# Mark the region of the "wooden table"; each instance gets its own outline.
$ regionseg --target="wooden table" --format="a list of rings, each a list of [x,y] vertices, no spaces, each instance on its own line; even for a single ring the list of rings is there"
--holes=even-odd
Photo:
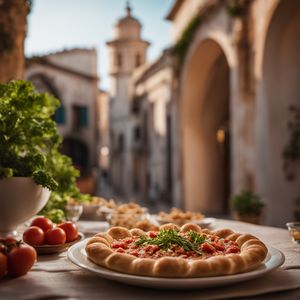
[[[288,231],[284,229],[254,225],[240,222],[223,220],[217,220],[211,228],[230,228],[238,232],[246,232],[255,235],[261,239],[267,244],[280,250],[285,254],[286,260],[283,266],[277,270],[260,278],[246,282],[218,288],[187,291],[157,290],[126,285],[104,279],[89,272],[83,270],[69,262],[65,253],[58,255],[50,255],[40,256],[34,268],[25,276],[15,279],[5,279],[0,282],[0,299],[50,299],[124,299],[163,300],[170,299],[174,300],[181,299],[226,299],[230,298],[257,299],[300,299],[300,250],[299,246],[291,242]],[[104,222],[79,222],[79,226],[85,231],[98,231],[105,230],[108,225]]]

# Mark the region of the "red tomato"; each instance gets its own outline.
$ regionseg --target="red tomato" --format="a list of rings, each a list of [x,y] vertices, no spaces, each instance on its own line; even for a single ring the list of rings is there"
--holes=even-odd
[[[45,217],[41,216],[40,217],[36,217],[31,223],[31,226],[36,226],[40,228],[45,232],[53,228],[53,224],[51,220]]]
[[[64,244],[66,241],[66,234],[64,230],[60,228],[56,227],[56,228],[48,230],[45,234],[45,240],[46,244],[51,245]]]
[[[0,252],[0,279],[4,277],[6,275],[7,271],[7,267],[8,263],[7,262],[7,258],[4,254]]]
[[[28,245],[23,244],[17,247],[13,247],[10,251],[7,256],[8,262],[8,275],[12,277],[18,277],[26,274],[31,268],[36,260],[37,256],[36,252],[34,248]]]
[[[76,240],[78,237],[78,230],[76,224],[75,224],[70,221],[63,223],[57,226],[58,227],[62,229],[63,229],[66,234],[66,242],[70,242]]]
[[[11,245],[9,244],[13,245],[17,243],[17,240],[15,238],[11,237],[7,237],[2,239],[1,238],[1,242],[7,245]]]
[[[40,228],[36,226],[31,226],[30,228],[26,230],[23,234],[23,241],[28,244],[31,245],[43,245],[45,236],[44,231]]]

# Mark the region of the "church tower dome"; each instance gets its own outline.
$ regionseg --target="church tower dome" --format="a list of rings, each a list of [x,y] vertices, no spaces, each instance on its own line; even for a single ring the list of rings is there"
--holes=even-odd
[[[126,16],[118,20],[115,26],[115,37],[118,39],[124,39],[124,40],[128,39],[132,39],[132,40],[136,39],[140,39],[141,29],[141,24],[137,19],[132,16],[131,11],[132,10],[129,4],[129,2],[127,2],[126,7]]]
[[[127,1],[126,8],[126,15],[118,20],[115,26],[114,36],[113,40],[107,42],[109,50],[110,56],[110,69],[109,71],[110,75],[114,76],[125,75],[123,74],[131,75],[134,70],[141,65],[146,63],[147,59],[147,49],[150,44],[146,41],[142,39],[141,34],[141,30],[142,26],[138,19],[132,16],[132,9]]]

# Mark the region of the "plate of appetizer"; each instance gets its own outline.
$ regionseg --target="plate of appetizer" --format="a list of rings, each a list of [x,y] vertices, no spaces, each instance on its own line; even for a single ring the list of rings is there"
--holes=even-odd
[[[161,211],[156,215],[154,215],[155,220],[161,225],[169,223],[173,223],[179,225],[179,226],[183,225],[187,223],[193,223],[199,225],[204,228],[208,227],[209,226],[217,220],[214,218],[206,218],[202,213],[198,212],[188,211],[184,211],[180,209],[173,207],[169,212],[165,212]]]
[[[62,252],[66,250],[71,246],[84,238],[84,235],[78,231],[76,224],[70,221],[64,222],[60,224],[54,224],[50,219],[40,216],[35,218],[31,221],[30,226],[24,231],[23,236],[23,240],[26,244],[30,245],[35,248],[36,252],[39,254],[53,254]]]
[[[229,229],[210,231],[206,229],[201,229],[198,225],[189,223],[180,227],[175,224],[169,224],[160,226],[159,230],[147,232],[135,228],[130,230],[119,227],[113,227],[104,233],[100,233],[91,238],[80,242],[70,247],[68,251],[68,258],[75,264],[104,278],[128,284],[146,287],[165,289],[180,289],[203,288],[227,285],[248,280],[262,276],[278,268],[284,261],[284,255],[278,250],[272,247],[268,247],[261,241],[252,235],[236,233]]]

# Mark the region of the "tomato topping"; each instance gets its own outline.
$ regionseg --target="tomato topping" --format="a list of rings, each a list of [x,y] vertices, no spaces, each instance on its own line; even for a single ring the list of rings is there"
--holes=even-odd
[[[225,253],[227,254],[234,253],[238,253],[240,251],[239,247],[235,246],[232,246],[228,248]]]
[[[151,231],[148,233],[149,237],[154,238],[157,236],[157,232],[153,231]]]
[[[152,247],[153,252],[155,252],[159,251],[159,246],[157,245],[153,245],[153,249]]]
[[[127,245],[124,243],[119,242],[114,244],[113,243],[112,248],[120,248],[127,249]]]
[[[136,251],[131,251],[130,254],[137,257],[138,255],[139,257],[139,253],[135,250]]]
[[[201,246],[202,251],[212,254],[216,252],[216,250],[211,244],[207,243],[203,243]]]
[[[220,251],[224,251],[225,250],[225,246],[223,245],[219,242],[220,243],[213,242],[212,245],[216,249]]]
[[[125,240],[125,243],[129,244],[133,242],[134,240],[131,238],[129,238]]]
[[[116,252],[123,253],[126,251],[122,248],[118,248],[116,251]]]
[[[180,247],[175,251],[179,254],[185,254],[185,250],[181,247]]]
[[[138,249],[140,247],[138,245],[134,244],[129,247],[132,249]]]
[[[147,245],[145,248],[146,253],[147,252],[152,251],[153,248],[152,245]]]

